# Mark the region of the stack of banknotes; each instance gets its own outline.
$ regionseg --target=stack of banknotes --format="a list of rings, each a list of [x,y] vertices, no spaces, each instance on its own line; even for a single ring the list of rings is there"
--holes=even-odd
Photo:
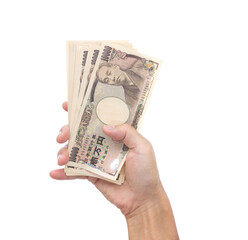
[[[69,161],[64,170],[67,176],[91,176],[103,179],[110,182],[118,184],[123,184],[125,177],[125,158],[129,148],[122,143],[114,141],[103,133],[102,129],[103,125],[107,125],[114,126],[126,123],[138,129],[140,125],[142,117],[156,79],[159,69],[161,65],[161,61],[144,55],[136,51],[128,41],[67,41],[67,68],[68,90],[68,109],[70,136],[68,147],[69,153]]]

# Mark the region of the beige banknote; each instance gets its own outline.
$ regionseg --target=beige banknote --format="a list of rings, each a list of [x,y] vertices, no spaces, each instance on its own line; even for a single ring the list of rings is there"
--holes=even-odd
[[[84,46],[78,46],[77,48],[75,62],[74,72],[72,82],[73,82],[71,103],[69,107],[70,120],[70,124],[69,127],[72,132],[76,122],[76,106],[78,99],[80,96],[80,91],[82,87],[83,83],[83,77],[85,70],[86,62],[88,57],[89,49],[90,47],[86,45]]]
[[[68,119],[70,130],[74,130],[72,128],[75,124],[76,119],[78,111],[75,109],[78,105],[78,102],[82,102],[85,92],[85,86],[87,82],[87,73],[85,78],[83,78],[84,72],[86,67],[87,57],[92,62],[92,56],[88,56],[89,48],[94,49],[101,46],[102,41],[67,41],[67,71],[68,93]],[[112,41],[117,43],[126,47],[132,47],[132,44],[125,40],[120,41]],[[94,53],[95,55],[95,50]]]
[[[118,177],[125,160],[126,155],[128,150],[126,146],[121,143],[114,142],[101,131],[104,124],[111,125],[117,125],[127,123],[138,129],[140,122],[146,103],[155,80],[161,63],[159,60],[139,54],[131,49],[109,43],[105,43],[102,47],[100,54],[101,58],[98,58],[96,65],[91,77],[90,82],[78,120],[77,125],[77,131],[72,135],[73,143],[70,148],[70,160],[66,167],[77,167],[80,169],[84,169],[109,179],[114,180]]]
[[[80,80],[77,79],[76,75],[79,75],[76,71],[76,67],[77,69],[79,64],[80,66],[82,62],[81,60],[78,61],[79,56],[77,56],[83,52],[82,50],[80,53],[80,47],[84,48],[86,51],[89,47],[90,46],[85,44],[87,43],[80,41],[67,41],[67,45],[66,43],[67,49],[67,81],[68,107],[68,111],[69,125],[71,125],[72,113],[73,115],[72,107],[75,100],[74,99],[78,97],[75,94],[76,85],[77,85]]]
[[[78,109],[76,109],[75,113],[77,113],[77,110],[80,110],[80,108],[85,91],[86,92],[88,84],[89,84],[89,80],[95,65],[95,63],[97,59],[100,48],[95,45],[92,45],[90,50],[89,48],[88,56],[88,60],[89,59],[84,69],[85,79],[87,75],[87,81],[84,80],[81,86],[81,90],[78,91],[80,92],[79,99],[79,104]],[[114,181],[113,180],[109,180],[101,176],[95,175],[97,174],[90,173],[84,169],[77,168],[71,167],[66,167],[65,170],[67,176],[91,176],[101,178],[107,181],[113,182],[117,184],[120,184],[124,182],[125,173],[124,172],[124,168],[120,173],[118,179]],[[72,132],[74,131],[73,129]],[[69,148],[70,150],[70,145]]]
[[[95,63],[100,49],[96,44],[100,45],[101,42],[91,41],[93,42],[77,41],[69,41],[67,44],[69,58],[68,59],[68,93],[69,115],[70,131],[73,132],[74,130],[75,120],[78,114],[77,114],[83,101],[89,82],[90,77],[94,68]],[[67,176],[90,176],[99,177],[103,179],[104,177],[91,173],[81,168],[67,167],[66,165],[65,170]],[[124,168],[120,173],[117,180],[113,181],[118,184],[123,183],[124,179]],[[132,45],[126,41],[119,41],[118,43],[125,46],[132,47]],[[112,180],[104,179],[106,180],[112,182]],[[85,45],[89,43],[91,45]]]
[[[99,46],[93,45],[92,45],[89,50],[88,53],[88,60],[86,63],[84,70],[84,74],[82,77],[82,82],[80,90],[79,89],[80,94],[78,96],[77,101],[78,102],[74,103],[75,107],[74,111],[75,115],[73,121],[73,126],[74,128],[72,130],[73,132],[77,130],[76,127],[77,120],[79,116],[81,107],[82,107],[83,102],[85,94],[87,90],[91,74],[92,74],[92,70],[94,69],[95,63],[97,59],[100,48]]]

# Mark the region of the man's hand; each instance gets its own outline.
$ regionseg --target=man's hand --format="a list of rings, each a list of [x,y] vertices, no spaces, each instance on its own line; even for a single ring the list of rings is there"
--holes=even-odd
[[[152,212],[156,215],[151,217],[157,219],[161,213],[166,214],[165,218],[169,217],[170,223],[174,226],[173,230],[176,230],[173,216],[169,202],[160,180],[157,168],[154,152],[151,143],[142,136],[132,127],[127,124],[119,126],[103,126],[103,132],[115,141],[121,141],[130,148],[126,158],[125,171],[126,176],[125,181],[122,185],[118,185],[93,177],[78,177],[81,178],[86,178],[95,185],[98,190],[112,203],[119,208],[126,218],[128,223],[133,223],[129,228],[129,235],[134,237],[131,239],[136,239],[134,233],[137,232],[142,225],[144,214],[152,215]],[[69,159],[69,155],[67,145],[59,150],[58,155],[58,165],[65,165]],[[68,140],[70,135],[68,126],[63,126],[57,138],[57,143],[64,143]],[[67,177],[65,174],[63,169],[58,169],[50,172],[50,176],[55,179],[62,180],[79,178],[77,177]],[[67,112],[67,103],[63,103],[63,107]],[[131,230],[137,223],[138,225],[135,230]],[[158,210],[156,214],[155,211],[150,212],[150,211],[154,209]],[[162,216],[159,221],[165,220]],[[139,234],[137,239],[141,239]],[[160,238],[164,240],[168,238]]]

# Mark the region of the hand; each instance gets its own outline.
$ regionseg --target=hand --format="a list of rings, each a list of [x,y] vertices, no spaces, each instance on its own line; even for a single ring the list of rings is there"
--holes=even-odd
[[[116,141],[123,141],[130,149],[126,158],[126,175],[125,182],[121,185],[112,184],[103,180],[92,177],[70,177],[66,176],[63,169],[58,169],[50,172],[50,176],[55,179],[62,180],[80,178],[87,179],[95,185],[108,200],[119,208],[125,216],[127,215],[144,204],[145,202],[152,201],[159,194],[164,191],[160,181],[155,159],[154,152],[151,143],[138,133],[135,129],[130,126],[125,124],[120,126],[113,127],[105,126],[103,128],[104,133]],[[69,159],[69,155],[67,145],[59,150],[58,155],[58,165],[65,165]],[[63,126],[57,138],[57,143],[64,143],[68,140],[70,135],[68,126]],[[63,103],[63,107],[67,112],[67,103]]]
[[[66,176],[63,169],[54,170],[50,172],[50,176],[55,179],[61,180],[78,178],[87,179],[94,184],[99,191],[112,203],[117,206],[126,217],[130,240],[148,239],[165,240],[179,240],[172,210],[169,201],[161,183],[158,172],[154,152],[151,143],[142,136],[133,128],[127,124],[115,127],[107,126],[103,126],[103,132],[115,141],[121,141],[130,148],[126,158],[125,171],[126,176],[125,181],[122,185],[118,185],[93,177],[70,177]],[[67,145],[59,150],[58,155],[58,165],[65,165],[69,159],[69,155]],[[70,135],[68,126],[63,126],[57,138],[57,143],[63,143],[67,141]],[[63,108],[67,111],[67,103],[63,103]]]

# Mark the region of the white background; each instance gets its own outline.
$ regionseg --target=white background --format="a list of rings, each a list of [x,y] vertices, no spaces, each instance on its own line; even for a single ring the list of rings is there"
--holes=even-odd
[[[0,126],[1,166],[0,182],[1,186],[0,211],[1,228],[0,238],[5,240],[14,239],[114,239],[128,239],[126,222],[118,209],[106,201],[102,195],[89,182],[81,180],[71,181],[56,181],[49,178],[49,171],[56,168],[58,145],[55,140],[61,126],[67,123],[67,116],[60,106],[67,96],[66,75],[66,59],[65,40],[74,40],[128,39],[141,52],[163,60],[163,64],[141,128],[141,133],[153,143],[156,154],[162,181],[171,201],[181,239],[197,240],[222,239],[248,239],[247,225],[248,221],[247,167],[248,121],[247,107],[248,103],[248,32],[248,13],[247,1],[235,0],[143,1],[24,1],[0,1],[0,83],[1,122]]]

